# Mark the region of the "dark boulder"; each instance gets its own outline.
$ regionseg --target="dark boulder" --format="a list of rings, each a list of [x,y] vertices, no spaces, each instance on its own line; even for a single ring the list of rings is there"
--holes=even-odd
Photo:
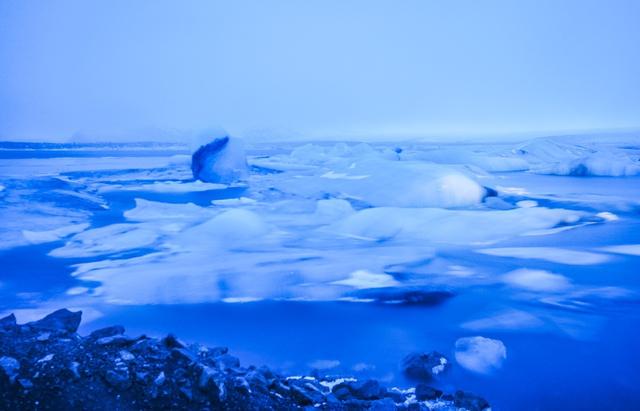
[[[430,380],[435,376],[445,371],[450,366],[448,361],[444,355],[434,351],[429,353],[414,353],[410,354],[403,359],[402,365],[402,369],[406,376],[414,379],[425,380]]]
[[[485,410],[490,409],[490,404],[484,399],[480,397],[470,393],[466,393],[462,391],[457,391],[453,397],[453,401],[455,406],[460,409],[464,409],[470,411],[481,411]]]
[[[40,320],[25,324],[30,328],[40,330],[55,331],[69,333],[76,333],[81,321],[82,311],[72,312],[66,309],[60,309],[48,315]]]
[[[418,384],[415,389],[415,395],[417,400],[419,401],[434,400],[439,398],[442,396],[443,392],[439,390],[429,386],[425,384]]]
[[[4,357],[0,357],[0,375],[4,375],[9,381],[9,382],[13,383],[15,379],[18,374],[20,368],[20,364],[18,360],[12,357],[6,356],[2,356]]]
[[[16,318],[14,314],[13,313],[0,319],[0,329],[7,329],[12,328],[16,326]]]
[[[111,326],[96,330],[90,333],[89,338],[97,340],[102,338],[115,336],[124,334],[125,330],[123,326],[117,325],[115,326]]]

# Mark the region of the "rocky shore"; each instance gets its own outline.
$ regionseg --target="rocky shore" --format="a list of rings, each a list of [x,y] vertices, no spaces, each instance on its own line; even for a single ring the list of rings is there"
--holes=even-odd
[[[82,313],[62,309],[34,322],[18,325],[13,314],[0,319],[0,409],[15,410],[251,410],[462,410],[479,411],[489,409],[489,405],[484,399],[465,392],[444,393],[423,383],[408,389],[383,387],[377,380],[359,380],[345,376],[282,376],[265,367],[242,367],[238,359],[229,354],[226,347],[209,348],[199,345],[187,345],[171,335],[161,339],[143,336],[133,337],[127,336],[123,327],[115,326],[97,330],[86,336],[77,335]],[[420,375],[427,382],[431,374],[443,371],[447,365],[446,359],[434,353],[408,356],[406,371]]]

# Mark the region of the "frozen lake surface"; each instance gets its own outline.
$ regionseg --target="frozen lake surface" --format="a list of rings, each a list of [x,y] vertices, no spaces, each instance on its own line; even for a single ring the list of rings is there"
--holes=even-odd
[[[261,145],[249,147],[250,176],[242,184],[228,185],[192,181],[189,152],[178,146],[0,146],[0,312],[15,312],[20,321],[35,319],[62,306],[84,310],[84,332],[118,322],[130,332],[156,335],[171,332],[186,340],[230,347],[245,363],[264,364],[295,374],[313,370],[373,377],[399,386],[410,385],[398,369],[401,359],[410,352],[438,350],[454,361],[454,367],[434,384],[474,392],[487,398],[496,410],[527,409],[632,409],[640,406],[639,372],[640,320],[640,142],[629,139],[604,143],[569,138],[500,145],[364,144]],[[486,337],[505,345],[479,344],[466,352],[459,338]]]

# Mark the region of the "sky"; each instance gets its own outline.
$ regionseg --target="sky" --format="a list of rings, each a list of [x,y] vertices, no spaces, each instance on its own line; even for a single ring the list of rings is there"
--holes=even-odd
[[[0,0],[0,140],[125,139],[168,139],[213,127],[222,127],[232,134],[256,139],[357,137],[361,139],[435,136],[446,139],[474,136],[578,130],[631,128],[640,126],[640,0],[392,0],[188,1],[140,0]]]

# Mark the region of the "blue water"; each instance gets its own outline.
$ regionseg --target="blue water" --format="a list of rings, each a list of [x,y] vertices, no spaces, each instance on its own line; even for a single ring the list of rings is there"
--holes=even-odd
[[[316,360],[338,361],[339,365],[324,372],[374,377],[393,385],[407,386],[415,382],[405,380],[398,367],[402,357],[415,350],[438,350],[453,359],[453,344],[458,338],[479,334],[503,341],[508,350],[508,357],[501,369],[489,375],[477,375],[456,367],[435,384],[447,390],[463,389],[485,396],[496,410],[631,410],[640,408],[640,304],[636,297],[614,300],[584,297],[589,305],[551,306],[533,298],[527,298],[502,285],[465,283],[465,279],[457,279],[446,286],[456,295],[442,304],[430,307],[338,302],[303,302],[270,300],[243,304],[211,303],[185,304],[117,305],[96,299],[93,307],[103,315],[81,327],[83,333],[114,323],[125,325],[129,334],[160,335],[171,332],[189,342],[228,346],[246,364],[265,364],[286,373],[308,373]],[[40,307],[47,300],[65,301],[64,292],[73,286],[99,286],[79,281],[71,276],[74,264],[97,259],[59,259],[47,256],[48,251],[64,245],[64,240],[51,243],[18,247],[0,251],[0,311]],[[463,247],[450,247],[438,255],[461,265],[479,267],[490,273],[502,273],[521,267],[560,272],[577,285],[588,287],[619,287],[636,293],[640,289],[640,257],[614,254],[605,265],[562,265],[542,260],[499,258],[475,253]],[[592,225],[548,236],[521,237],[499,243],[501,247],[541,246],[588,250],[615,244],[640,244],[640,214],[630,209],[620,221]],[[93,211],[90,223],[95,227],[123,222],[122,212],[134,207],[134,197],[170,203],[192,203],[206,206],[214,199],[234,198],[247,194],[244,188],[173,194],[139,191],[115,191],[102,195],[110,209]],[[544,319],[544,326],[528,329],[470,331],[459,327],[462,323],[492,315],[506,309],[515,309],[537,315]],[[532,177],[531,185],[553,180],[555,184],[591,184],[594,194],[625,182],[611,179],[593,179],[587,182],[578,178]],[[626,183],[637,191],[638,179],[627,179]],[[524,175],[520,181],[526,183],[530,177]],[[143,255],[150,250],[141,249],[136,252]]]

